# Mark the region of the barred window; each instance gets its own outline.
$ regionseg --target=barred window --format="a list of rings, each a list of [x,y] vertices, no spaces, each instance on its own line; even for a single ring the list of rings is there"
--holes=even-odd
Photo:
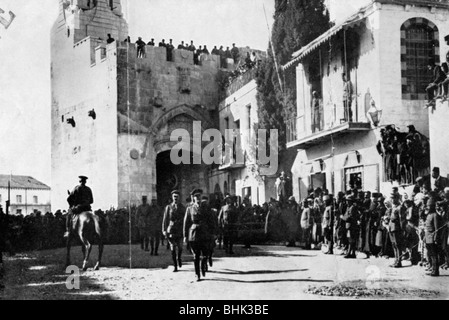
[[[415,18],[406,22],[403,26],[401,31],[402,37],[401,41],[402,53],[401,57],[402,63],[402,90],[403,98],[409,100],[425,100],[426,96],[425,89],[432,80],[432,73],[427,69],[428,61],[431,59],[438,63],[439,61],[438,50],[439,52],[438,30],[433,23],[423,18]]]

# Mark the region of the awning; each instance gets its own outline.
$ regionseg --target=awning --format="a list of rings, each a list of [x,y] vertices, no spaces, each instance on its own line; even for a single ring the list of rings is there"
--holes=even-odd
[[[372,13],[372,11],[368,9],[372,8],[372,4],[360,9],[357,13],[356,13],[351,16],[343,22],[333,27],[317,38],[296,52],[292,55],[293,59],[282,67],[285,70],[294,65],[298,61],[302,59],[313,51],[340,31],[344,29],[352,28],[358,25]]]

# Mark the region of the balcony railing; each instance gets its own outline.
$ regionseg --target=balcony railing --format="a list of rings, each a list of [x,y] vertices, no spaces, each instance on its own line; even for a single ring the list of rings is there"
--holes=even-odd
[[[303,115],[294,119],[290,119],[287,123],[287,141],[288,147],[303,146],[310,146],[320,142],[326,139],[331,135],[351,131],[363,131],[371,129],[371,125],[364,116],[357,114],[355,105],[352,107],[353,115],[353,121],[350,122],[349,119],[345,118],[344,111],[342,106],[338,107],[335,105],[320,106],[319,113],[316,117],[313,110],[309,109],[311,115]]]
[[[290,143],[296,141],[298,136],[297,129],[298,118],[295,118],[287,120],[286,126],[287,142],[288,143]]]

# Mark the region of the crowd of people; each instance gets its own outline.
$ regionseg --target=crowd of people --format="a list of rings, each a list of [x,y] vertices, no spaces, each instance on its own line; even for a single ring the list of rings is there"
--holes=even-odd
[[[341,192],[335,197],[326,190],[318,188],[310,192],[309,197],[303,201],[301,205],[297,204],[294,197],[290,197],[283,211],[280,204],[273,200],[270,204],[268,217],[273,214],[277,216],[284,215],[289,222],[289,244],[293,245],[298,236],[300,224],[301,237],[306,249],[311,249],[323,247],[327,254],[341,254],[347,259],[357,259],[356,251],[368,256],[387,257],[394,257],[393,268],[401,268],[403,260],[410,260],[412,265],[419,265],[427,266],[429,276],[438,276],[440,268],[447,269],[449,264],[448,235],[449,211],[449,187],[448,180],[440,175],[439,168],[434,168],[432,175],[435,182],[432,187],[430,177],[418,177],[412,195],[400,195],[399,188],[394,187],[390,195],[386,196],[380,193],[364,192],[355,187],[345,193]]]
[[[207,45],[201,45],[197,48],[195,45],[193,40],[189,42],[182,41],[176,48],[173,43],[173,39],[169,39],[168,43],[163,39],[159,42],[158,47],[165,47],[167,54],[167,61],[173,61],[173,50],[177,49],[189,51],[193,53],[194,61],[194,65],[199,65],[202,55],[208,55],[210,54],[219,56],[222,68],[227,68],[228,64],[227,59],[232,59],[235,65],[239,65],[241,58],[240,51],[236,44],[232,44],[232,49],[228,46],[225,51],[224,46],[215,46],[210,52]],[[147,44],[141,37],[139,37],[135,44],[137,48],[137,58],[144,58],[146,55],[146,47],[149,46],[153,47],[157,45],[153,37]],[[109,33],[107,41],[108,44],[116,41]],[[130,36],[124,41],[131,43]],[[244,62],[244,64],[247,64],[246,58]]]
[[[195,189],[183,205],[178,191],[173,191],[171,202],[164,208],[159,206],[154,198],[149,205],[147,197],[143,197],[141,205],[131,207],[131,211],[124,209],[94,212],[101,218],[105,244],[128,244],[131,237],[132,243],[140,243],[142,249],[157,257],[160,244],[171,249],[175,271],[182,266],[182,251],[184,242],[191,244],[188,237],[192,237],[192,225],[201,224],[197,219],[207,219],[207,246],[200,247],[198,255],[189,244],[195,256],[196,273],[198,277],[211,265],[214,248],[223,249],[229,255],[233,255],[235,243],[240,243],[249,249],[253,243],[285,242],[287,246],[293,247],[300,243],[307,249],[322,249],[327,254],[340,254],[349,259],[357,258],[356,252],[369,256],[394,258],[393,268],[401,268],[403,260],[410,260],[411,264],[427,266],[430,276],[438,276],[441,268],[447,269],[449,265],[448,225],[449,221],[449,180],[441,176],[438,168],[434,168],[431,176],[417,178],[412,194],[401,194],[396,186],[388,196],[378,193],[360,190],[360,184],[345,192],[341,192],[334,196],[325,189],[310,190],[310,195],[299,204],[293,196],[281,200],[272,199],[262,206],[252,205],[249,197],[242,199],[228,194],[223,198],[217,193],[213,199],[202,195],[202,190]],[[0,208],[0,218],[7,226],[4,252],[51,249],[66,246],[63,236],[66,226],[67,212],[59,210],[54,214],[48,213],[43,215],[37,211],[28,216],[6,216]]]
[[[446,61],[441,64],[441,66],[436,64],[435,59],[429,59],[427,66],[429,71],[432,72],[432,82],[428,85],[426,89],[428,101],[424,108],[435,107],[435,103],[436,99],[442,99],[443,102],[448,100],[449,90],[449,51],[446,56]],[[449,45],[449,35],[444,38],[447,45]]]

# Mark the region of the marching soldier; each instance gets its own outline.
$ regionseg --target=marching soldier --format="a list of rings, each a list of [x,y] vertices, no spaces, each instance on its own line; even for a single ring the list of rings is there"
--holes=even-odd
[[[179,202],[180,195],[179,191],[172,191],[172,198],[173,202],[169,205],[165,209],[163,221],[162,226],[162,232],[168,241],[170,245],[174,267],[174,272],[178,272],[178,265],[180,269],[182,267],[183,237],[183,223],[184,217],[186,210],[184,206]]]
[[[237,237],[237,229],[238,213],[237,209],[234,204],[234,199],[228,194],[225,199],[226,205],[221,208],[218,219],[219,226],[223,231],[224,248],[225,248],[227,254],[234,254],[233,250],[233,246],[235,241]]]
[[[208,258],[210,254],[209,248],[211,235],[210,232],[214,226],[213,217],[210,211],[210,206],[206,203],[201,203],[202,190],[197,189],[193,191],[194,197],[194,203],[189,207],[187,209],[184,220],[184,235],[185,241],[189,243],[192,252],[194,256],[195,273],[197,277],[197,281],[201,281],[201,273],[205,278],[207,269]]]

